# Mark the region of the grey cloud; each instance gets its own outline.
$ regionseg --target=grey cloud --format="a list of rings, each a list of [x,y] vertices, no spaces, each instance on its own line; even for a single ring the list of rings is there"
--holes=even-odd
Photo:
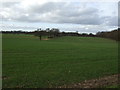
[[[71,17],[64,19],[64,18],[60,20],[62,20],[61,23],[63,22],[70,23],[83,24],[87,24],[94,25],[98,24],[96,25],[101,24],[101,21],[98,15],[94,16],[96,15],[83,15],[85,16],[72,17]]]
[[[61,10],[58,11],[60,12],[56,13],[62,16],[73,17],[74,15],[74,17],[87,15],[90,14],[94,14],[98,12],[98,10],[94,8],[81,8],[81,10],[80,10],[76,8],[72,8],[68,7],[67,9],[65,8],[64,8]]]
[[[32,6],[31,8],[32,8],[31,12],[33,13],[31,14],[36,13],[33,15],[33,19],[35,15],[36,16],[35,14],[39,14],[37,15],[42,16],[44,14],[46,14],[46,18],[49,20],[40,19],[36,20],[37,21],[45,22],[49,22],[64,23],[70,23],[85,24],[99,24],[101,23],[100,20],[98,13],[97,15],[98,9],[94,8],[86,7],[88,8],[74,8],[72,5],[72,3],[67,5],[66,3],[55,3],[51,2],[53,3],[47,3],[41,6],[34,6],[36,7]],[[47,15],[48,12],[51,12],[51,15]]]
[[[118,25],[120,28],[120,2],[119,0],[118,7]]]
[[[54,11],[61,8],[65,3],[63,1],[62,3],[56,2],[48,2],[42,5],[36,4],[38,5],[32,5],[29,9],[30,12],[33,13],[35,13],[33,12],[41,14],[44,13]]]
[[[3,15],[3,20],[6,19],[4,20],[11,19],[16,21],[27,22],[42,22],[59,23],[72,23],[77,24],[94,25],[99,25],[105,23],[103,24],[109,25],[113,25],[113,26],[117,24],[116,19],[118,17],[100,17],[100,15],[98,14],[100,14],[98,9],[91,7],[85,6],[84,8],[82,7],[75,7],[74,3],[73,2],[68,4],[69,3],[63,2],[49,2],[45,3],[42,5],[38,4],[34,4],[30,6],[30,7],[26,9],[27,8],[21,8],[19,7],[20,3],[16,2],[15,3],[11,2],[13,3],[4,3],[5,8],[6,7],[10,7],[12,11],[16,12],[10,17],[4,17]]]
[[[115,17],[111,17],[109,21],[109,25],[112,26],[118,26],[118,17],[116,15]]]
[[[105,16],[107,17],[103,17],[101,18],[103,23],[106,25],[113,26],[118,26],[118,17],[116,16]]]
[[[31,29],[35,30],[36,28],[37,27],[28,26],[30,27],[26,26],[22,26],[10,25],[0,25],[0,26],[3,30],[7,30],[7,29],[11,30],[15,30],[13,29],[17,30],[15,29],[20,30],[20,29],[27,30],[31,30]]]
[[[5,7],[10,8],[16,5],[19,5],[21,3],[19,2],[1,2],[2,7],[4,8]]]

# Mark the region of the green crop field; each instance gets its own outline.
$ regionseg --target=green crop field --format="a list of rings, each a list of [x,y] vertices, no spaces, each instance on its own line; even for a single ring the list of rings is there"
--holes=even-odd
[[[106,39],[94,37],[73,37],[75,36],[70,37],[70,36],[54,38],[49,40],[44,40],[40,41],[39,38],[32,35],[26,35],[22,34],[18,35],[8,34],[3,34],[2,39],[2,56],[3,74],[3,87],[6,88],[18,87],[19,88],[23,87],[28,88],[37,88],[54,87],[76,83],[82,82],[82,81],[91,79],[110,75],[119,73],[118,72],[118,46],[117,42],[109,39]]]

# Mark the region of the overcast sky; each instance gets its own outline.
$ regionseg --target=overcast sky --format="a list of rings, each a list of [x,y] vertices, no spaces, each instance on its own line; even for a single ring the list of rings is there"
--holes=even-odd
[[[37,29],[38,28],[46,29],[47,28],[58,28],[62,31],[76,31],[88,33],[95,33],[99,31],[107,31],[115,29],[118,27],[118,0],[101,0],[101,2],[98,2],[98,0],[92,0],[91,2],[86,0],[83,1],[85,2],[78,0],[68,0],[70,1],[64,0],[4,0],[0,1],[1,6],[0,9],[0,16],[2,21],[0,24],[1,31],[2,30],[23,30],[32,31]],[[102,2],[102,1],[106,1],[107,2]]]

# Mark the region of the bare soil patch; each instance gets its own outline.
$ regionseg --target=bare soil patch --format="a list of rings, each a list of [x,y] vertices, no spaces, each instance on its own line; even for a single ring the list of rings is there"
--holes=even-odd
[[[10,77],[4,76],[2,76],[2,80],[5,80],[9,78]]]
[[[68,85],[59,86],[58,88],[101,88],[106,86],[117,85],[118,85],[118,78],[120,75],[120,74],[116,74],[114,75],[109,76],[98,78],[99,79],[86,80],[80,83],[79,83]]]
[[[44,40],[50,40],[47,38],[43,38],[45,39],[41,39]]]

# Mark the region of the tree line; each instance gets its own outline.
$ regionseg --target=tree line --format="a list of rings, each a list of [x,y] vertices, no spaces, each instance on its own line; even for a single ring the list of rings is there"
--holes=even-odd
[[[110,31],[102,32],[100,32],[96,33],[96,36],[99,37],[112,39],[118,41],[120,41],[120,28],[118,28],[118,29]]]
[[[34,31],[21,31],[23,30],[15,31],[0,31],[4,34],[11,34],[9,33],[16,34],[31,34],[39,37],[40,40],[42,40],[42,37],[47,36],[48,38],[52,38],[64,36],[73,36],[88,37],[99,37],[112,39],[118,41],[120,40],[120,35],[119,37],[120,31],[119,29],[120,29],[120,28],[117,29],[116,30],[108,31],[97,32],[96,35],[95,35],[91,33],[87,34],[88,33],[78,33],[78,31],[74,32],[59,32],[61,31],[57,28],[50,28],[52,29],[48,28],[47,28],[44,30],[40,28]]]
[[[14,34],[31,34],[39,37],[40,40],[42,40],[42,37],[47,36],[48,38],[52,38],[64,36],[75,36],[88,37],[93,37],[97,36],[91,33],[90,34],[84,33],[78,33],[78,31],[74,32],[59,32],[61,31],[57,28],[53,28],[49,29],[51,28],[45,28],[47,29],[43,30],[40,28],[34,31],[29,32],[31,31],[21,31],[23,30],[15,31],[2,31],[3,34],[11,34],[9,33]]]

